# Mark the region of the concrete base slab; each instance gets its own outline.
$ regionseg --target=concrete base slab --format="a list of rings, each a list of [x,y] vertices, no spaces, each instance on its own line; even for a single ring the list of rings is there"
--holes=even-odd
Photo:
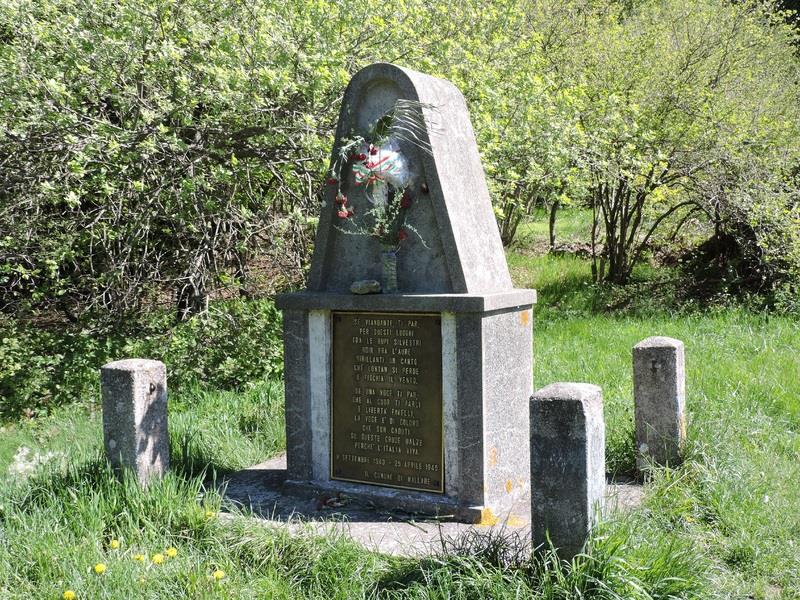
[[[286,480],[281,491],[287,496],[327,498],[331,503],[367,507],[371,509],[395,512],[401,505],[406,514],[422,515],[442,521],[453,520],[468,523],[479,523],[484,515],[484,509],[480,507],[467,507],[459,506],[450,498],[428,494],[423,497],[418,493],[413,495],[404,490],[351,483],[342,481],[310,482]]]
[[[459,538],[479,532],[502,532],[526,540],[530,538],[530,527],[515,527],[511,524],[488,521],[477,525],[455,522],[444,517],[410,513],[356,500],[341,492],[331,494],[308,487],[290,485],[286,490],[286,456],[282,455],[234,474],[218,483],[229,501],[252,510],[261,524],[296,529],[310,530],[321,535],[329,533],[344,534],[370,550],[392,555],[420,557],[441,551],[445,545],[457,544]],[[610,516],[617,511],[629,510],[641,503],[642,486],[631,481],[621,483],[611,482],[607,487],[606,514]]]

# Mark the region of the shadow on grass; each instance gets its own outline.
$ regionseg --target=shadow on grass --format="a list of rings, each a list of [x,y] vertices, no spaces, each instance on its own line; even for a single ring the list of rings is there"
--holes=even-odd
[[[453,540],[444,540],[441,554],[420,560],[411,559],[397,564],[376,583],[376,595],[401,593],[411,588],[442,589],[459,589],[471,592],[467,597],[486,597],[486,591],[500,581],[504,590],[513,588],[529,597],[556,598],[630,598],[703,598],[709,582],[707,563],[692,544],[665,532],[640,531],[642,525],[630,520],[601,523],[589,537],[583,551],[570,560],[561,559],[552,544],[532,549],[529,537],[506,531],[472,531]],[[630,594],[631,590],[640,591],[635,596]]]
[[[115,472],[102,450],[98,449],[84,460],[70,461],[64,468],[55,466],[43,468],[26,480],[18,483],[9,492],[9,502],[17,512],[27,513],[38,508],[74,502],[77,497],[91,495],[107,499],[120,492],[120,488],[139,488],[132,473],[119,474]],[[234,472],[238,469],[218,464],[187,436],[181,442],[177,448],[172,446],[171,474],[178,485],[198,486],[221,475]]]
[[[432,556],[419,559],[399,562],[381,578],[376,582],[376,591],[378,596],[384,593],[400,592],[414,586],[429,586],[432,581],[442,580],[442,576],[448,580],[473,579],[482,571],[496,570],[511,574],[521,574],[529,569],[531,558],[531,545],[529,535],[501,528],[482,530],[471,529],[455,536],[442,536],[440,540],[441,546],[440,550]]]
[[[538,304],[553,308],[561,308],[566,307],[587,312],[595,312],[602,304],[605,295],[602,286],[593,285],[591,277],[571,273],[558,280],[549,282],[537,288]]]
[[[623,285],[604,282],[599,284],[593,282],[590,273],[584,274],[572,272],[564,273],[557,279],[547,279],[537,288],[538,298],[537,308],[555,310],[571,315],[617,315],[631,317],[650,317],[659,313],[686,313],[701,312],[707,308],[707,304],[692,295],[692,290],[685,277],[673,270],[658,272],[651,269],[639,269],[629,283]]]

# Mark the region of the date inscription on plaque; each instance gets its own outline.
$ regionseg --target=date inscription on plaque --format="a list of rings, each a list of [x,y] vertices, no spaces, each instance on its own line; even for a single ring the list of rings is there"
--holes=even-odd
[[[441,322],[439,315],[398,313],[356,313],[334,312],[332,318],[332,419],[331,478],[383,486],[443,493],[443,448]]]

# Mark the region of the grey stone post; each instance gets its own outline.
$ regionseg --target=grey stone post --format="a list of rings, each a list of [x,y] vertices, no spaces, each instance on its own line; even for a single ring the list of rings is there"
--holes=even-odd
[[[637,466],[642,471],[650,461],[663,465],[675,465],[680,463],[686,435],[685,412],[685,384],[684,345],[681,341],[667,337],[650,337],[633,346],[633,360]]]
[[[160,361],[138,359],[129,359],[108,363],[101,368],[104,442],[107,457],[116,471],[130,469],[140,484],[145,485],[152,479],[162,476],[169,467],[169,438],[167,420],[166,366]]]
[[[569,560],[581,550],[602,506],[605,490],[605,434],[601,387],[583,383],[554,383],[535,393],[530,400],[531,460],[531,525],[534,548],[547,543],[548,536],[561,558]]]

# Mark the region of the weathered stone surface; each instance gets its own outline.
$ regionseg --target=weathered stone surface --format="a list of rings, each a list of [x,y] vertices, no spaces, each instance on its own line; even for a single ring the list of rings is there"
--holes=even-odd
[[[286,438],[287,449],[292,449],[287,453],[288,475],[290,479],[308,480],[312,478],[312,436],[310,415],[311,411],[310,382],[309,372],[310,368],[309,325],[308,312],[297,310],[283,310],[284,373]]]
[[[475,406],[473,413],[483,417],[478,426],[482,432],[480,466],[475,472],[481,474],[482,502],[499,521],[528,522],[530,517],[530,460],[528,399],[533,391],[532,336],[532,309],[520,310],[508,310],[481,316],[480,343],[476,345],[462,344],[459,363],[464,370],[474,368],[483,381],[476,383],[482,391],[482,407]],[[469,398],[477,397],[475,390],[466,387],[462,401],[462,419],[468,424],[475,418],[469,412]],[[476,449],[468,446],[461,449],[464,458]],[[470,349],[483,347],[483,352],[477,352]],[[465,464],[463,472],[470,471]]]
[[[504,310],[528,308],[537,302],[536,290],[528,289],[516,289],[506,291],[475,294],[413,294],[371,295],[363,296],[348,294],[302,292],[279,294],[276,299],[276,306],[283,310],[297,310],[388,311],[421,312],[485,313]]]
[[[466,523],[414,514],[415,503],[406,501],[399,490],[393,499],[381,496],[370,498],[346,489],[321,491],[309,486],[294,486],[291,494],[286,494],[286,455],[282,455],[214,482],[233,504],[253,510],[254,524],[284,528],[298,535],[304,535],[311,531],[322,535],[333,532],[347,536],[371,550],[394,555],[420,557],[441,551],[443,542],[456,541],[463,536],[488,535],[517,536],[523,540],[531,537],[528,524],[514,524],[498,520],[495,524],[471,525],[479,515],[465,515]],[[606,507],[621,514],[639,505],[642,497],[642,485],[635,483],[628,483],[607,485]],[[439,514],[449,514],[446,507],[440,507]],[[423,512],[434,513],[429,506],[423,506]],[[382,502],[376,505],[374,499]]]
[[[602,391],[598,386],[582,383],[554,383],[535,393],[530,400],[531,447],[531,522],[533,545],[547,544],[548,536],[562,558],[569,559],[580,552],[602,506],[605,493],[605,433],[603,415]]]
[[[680,463],[686,435],[685,404],[685,373],[684,344],[679,340],[667,337],[649,337],[633,347],[633,359],[637,462],[638,469],[645,469],[650,462],[662,465],[676,465]]]
[[[350,287],[350,293],[361,295],[379,293],[381,290],[381,284],[376,280],[360,280],[352,283]]]
[[[162,476],[169,468],[169,439],[167,419],[166,365],[158,361],[139,359],[127,359],[106,364],[101,369],[104,442],[107,456],[115,470],[129,469],[140,483],[145,485],[154,478]]]
[[[402,142],[400,150],[419,173],[411,190],[415,198],[409,213],[409,221],[418,233],[402,243],[398,255],[398,291],[409,293],[474,293],[510,290],[512,286],[467,108],[461,92],[450,82],[391,64],[379,63],[364,68],[352,78],[343,100],[332,158],[338,157],[343,138],[367,134],[369,126],[393,108],[398,99],[416,101],[431,107],[425,110],[426,126],[420,142],[431,147],[428,153],[413,144]],[[328,186],[318,228],[308,287],[309,291],[347,292],[352,281],[360,279],[380,279],[380,244],[374,238],[344,234],[336,228],[335,203],[336,187]],[[365,196],[365,186],[358,187],[350,176],[341,187],[356,215],[362,214],[369,206]]]

